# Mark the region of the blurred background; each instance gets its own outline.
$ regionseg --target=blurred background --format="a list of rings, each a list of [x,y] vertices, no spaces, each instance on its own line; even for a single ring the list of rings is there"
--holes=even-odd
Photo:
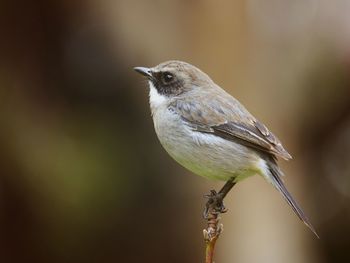
[[[131,69],[135,66],[153,66],[168,59],[178,59],[192,63],[208,73],[214,80],[242,102],[255,116],[266,124],[282,141],[294,158],[291,162],[280,162],[286,174],[286,185],[304,209],[320,236],[319,240],[300,222],[278,193],[260,177],[249,178],[233,189],[225,201],[230,211],[221,217],[225,230],[218,242],[216,262],[309,262],[350,262],[350,15],[350,1],[334,0],[265,1],[251,0],[152,0],[48,1],[0,0],[0,11],[0,262],[65,262],[202,262],[204,258],[202,229],[206,226],[201,216],[205,201],[203,197],[210,189],[219,189],[223,183],[211,181],[192,175],[173,161],[161,147],[154,132],[148,104],[148,89],[144,80]]]

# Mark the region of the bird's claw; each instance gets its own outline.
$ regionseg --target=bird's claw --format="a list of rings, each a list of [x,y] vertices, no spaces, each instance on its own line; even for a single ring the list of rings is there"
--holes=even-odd
[[[209,199],[208,200],[205,207],[203,214],[203,216],[206,220],[208,218],[209,212],[209,210],[211,214],[219,214],[227,212],[227,210],[223,203],[223,201],[224,195],[221,193],[219,192],[218,194],[215,190],[211,190],[210,193],[210,194],[204,196]]]

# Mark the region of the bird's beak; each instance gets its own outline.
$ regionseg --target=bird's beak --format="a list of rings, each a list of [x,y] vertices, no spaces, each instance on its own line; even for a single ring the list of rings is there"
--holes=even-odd
[[[134,70],[139,73],[145,76],[149,79],[153,78],[152,77],[152,73],[150,68],[142,67],[134,67]]]

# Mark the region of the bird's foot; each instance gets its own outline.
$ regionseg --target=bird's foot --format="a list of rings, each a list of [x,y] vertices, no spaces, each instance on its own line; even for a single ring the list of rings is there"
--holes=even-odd
[[[204,196],[209,199],[208,200],[205,207],[203,214],[204,219],[208,219],[209,212],[211,214],[219,214],[227,212],[227,210],[223,203],[223,200],[225,195],[224,194],[219,192],[219,193],[214,190],[212,190],[211,189],[210,194]]]

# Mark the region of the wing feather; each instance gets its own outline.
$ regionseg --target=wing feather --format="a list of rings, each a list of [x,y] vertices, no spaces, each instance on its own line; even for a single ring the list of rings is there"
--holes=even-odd
[[[209,100],[205,101],[206,98],[197,101],[195,97],[190,100],[182,100],[178,99],[171,103],[169,108],[179,114],[182,118],[194,130],[205,133],[210,133],[228,140],[238,142],[245,145],[280,157],[287,160],[292,158],[290,154],[286,151],[277,137],[273,133],[269,131],[267,127],[256,119],[236,100],[228,94],[218,94],[221,95],[226,95],[220,98],[220,101],[217,100],[218,96],[214,96]]]

